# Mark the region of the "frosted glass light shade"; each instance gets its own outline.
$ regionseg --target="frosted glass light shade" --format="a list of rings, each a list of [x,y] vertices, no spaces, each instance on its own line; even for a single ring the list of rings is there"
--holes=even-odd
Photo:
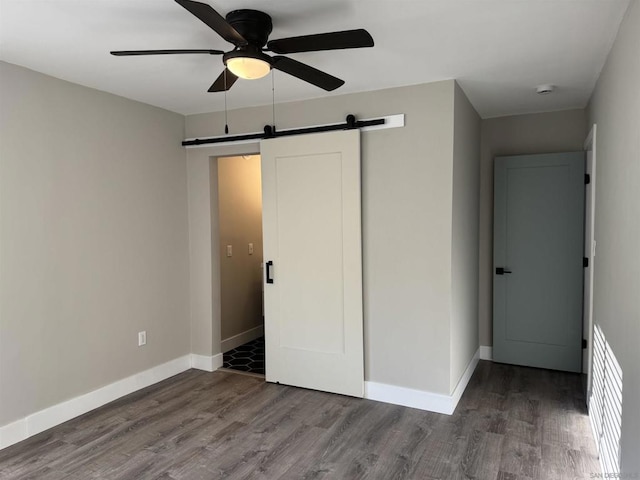
[[[229,58],[226,62],[227,68],[235,75],[240,78],[247,79],[258,79],[267,75],[270,71],[271,67],[269,63],[263,60],[255,58],[238,56],[234,58]]]

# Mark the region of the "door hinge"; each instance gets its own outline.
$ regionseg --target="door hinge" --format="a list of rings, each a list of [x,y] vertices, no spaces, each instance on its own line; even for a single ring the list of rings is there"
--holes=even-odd
[[[585,174],[584,177],[584,183],[586,184],[590,184],[591,182],[590,174]]]
[[[583,257],[583,267],[586,268],[589,266],[589,258],[587,257]]]
[[[582,339],[582,348],[585,349],[587,348],[587,341],[586,339]]]

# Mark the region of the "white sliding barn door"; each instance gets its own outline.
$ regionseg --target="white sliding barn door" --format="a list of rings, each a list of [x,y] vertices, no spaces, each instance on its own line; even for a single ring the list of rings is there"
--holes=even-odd
[[[343,131],[270,139],[261,141],[263,205],[263,237],[265,269],[265,305],[266,381],[360,397],[364,395],[361,223],[360,131],[356,130]]]

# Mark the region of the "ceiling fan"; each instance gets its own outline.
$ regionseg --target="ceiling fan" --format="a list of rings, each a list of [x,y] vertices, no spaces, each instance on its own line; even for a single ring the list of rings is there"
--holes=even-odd
[[[367,47],[372,47],[375,41],[365,29],[359,29],[268,40],[269,35],[272,30],[272,21],[269,15],[261,11],[245,9],[229,12],[225,19],[209,5],[191,0],[174,0],[179,4],[211,28],[225,40],[233,44],[234,48],[227,52],[210,49],[111,51],[111,55],[122,56],[177,54],[198,54],[221,55],[225,69],[207,91],[216,92],[229,90],[238,78],[257,79],[267,75],[272,68],[279,70],[328,91],[333,91],[344,84],[343,80],[305,64],[280,54]],[[274,56],[266,55],[265,50],[279,55]]]

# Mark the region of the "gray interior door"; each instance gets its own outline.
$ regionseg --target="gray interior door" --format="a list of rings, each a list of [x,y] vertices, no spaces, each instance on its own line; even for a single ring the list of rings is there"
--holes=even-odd
[[[582,371],[582,337],[584,213],[584,184],[585,162],[584,152],[497,157],[495,161],[494,204],[493,360],[499,362],[576,372]]]

